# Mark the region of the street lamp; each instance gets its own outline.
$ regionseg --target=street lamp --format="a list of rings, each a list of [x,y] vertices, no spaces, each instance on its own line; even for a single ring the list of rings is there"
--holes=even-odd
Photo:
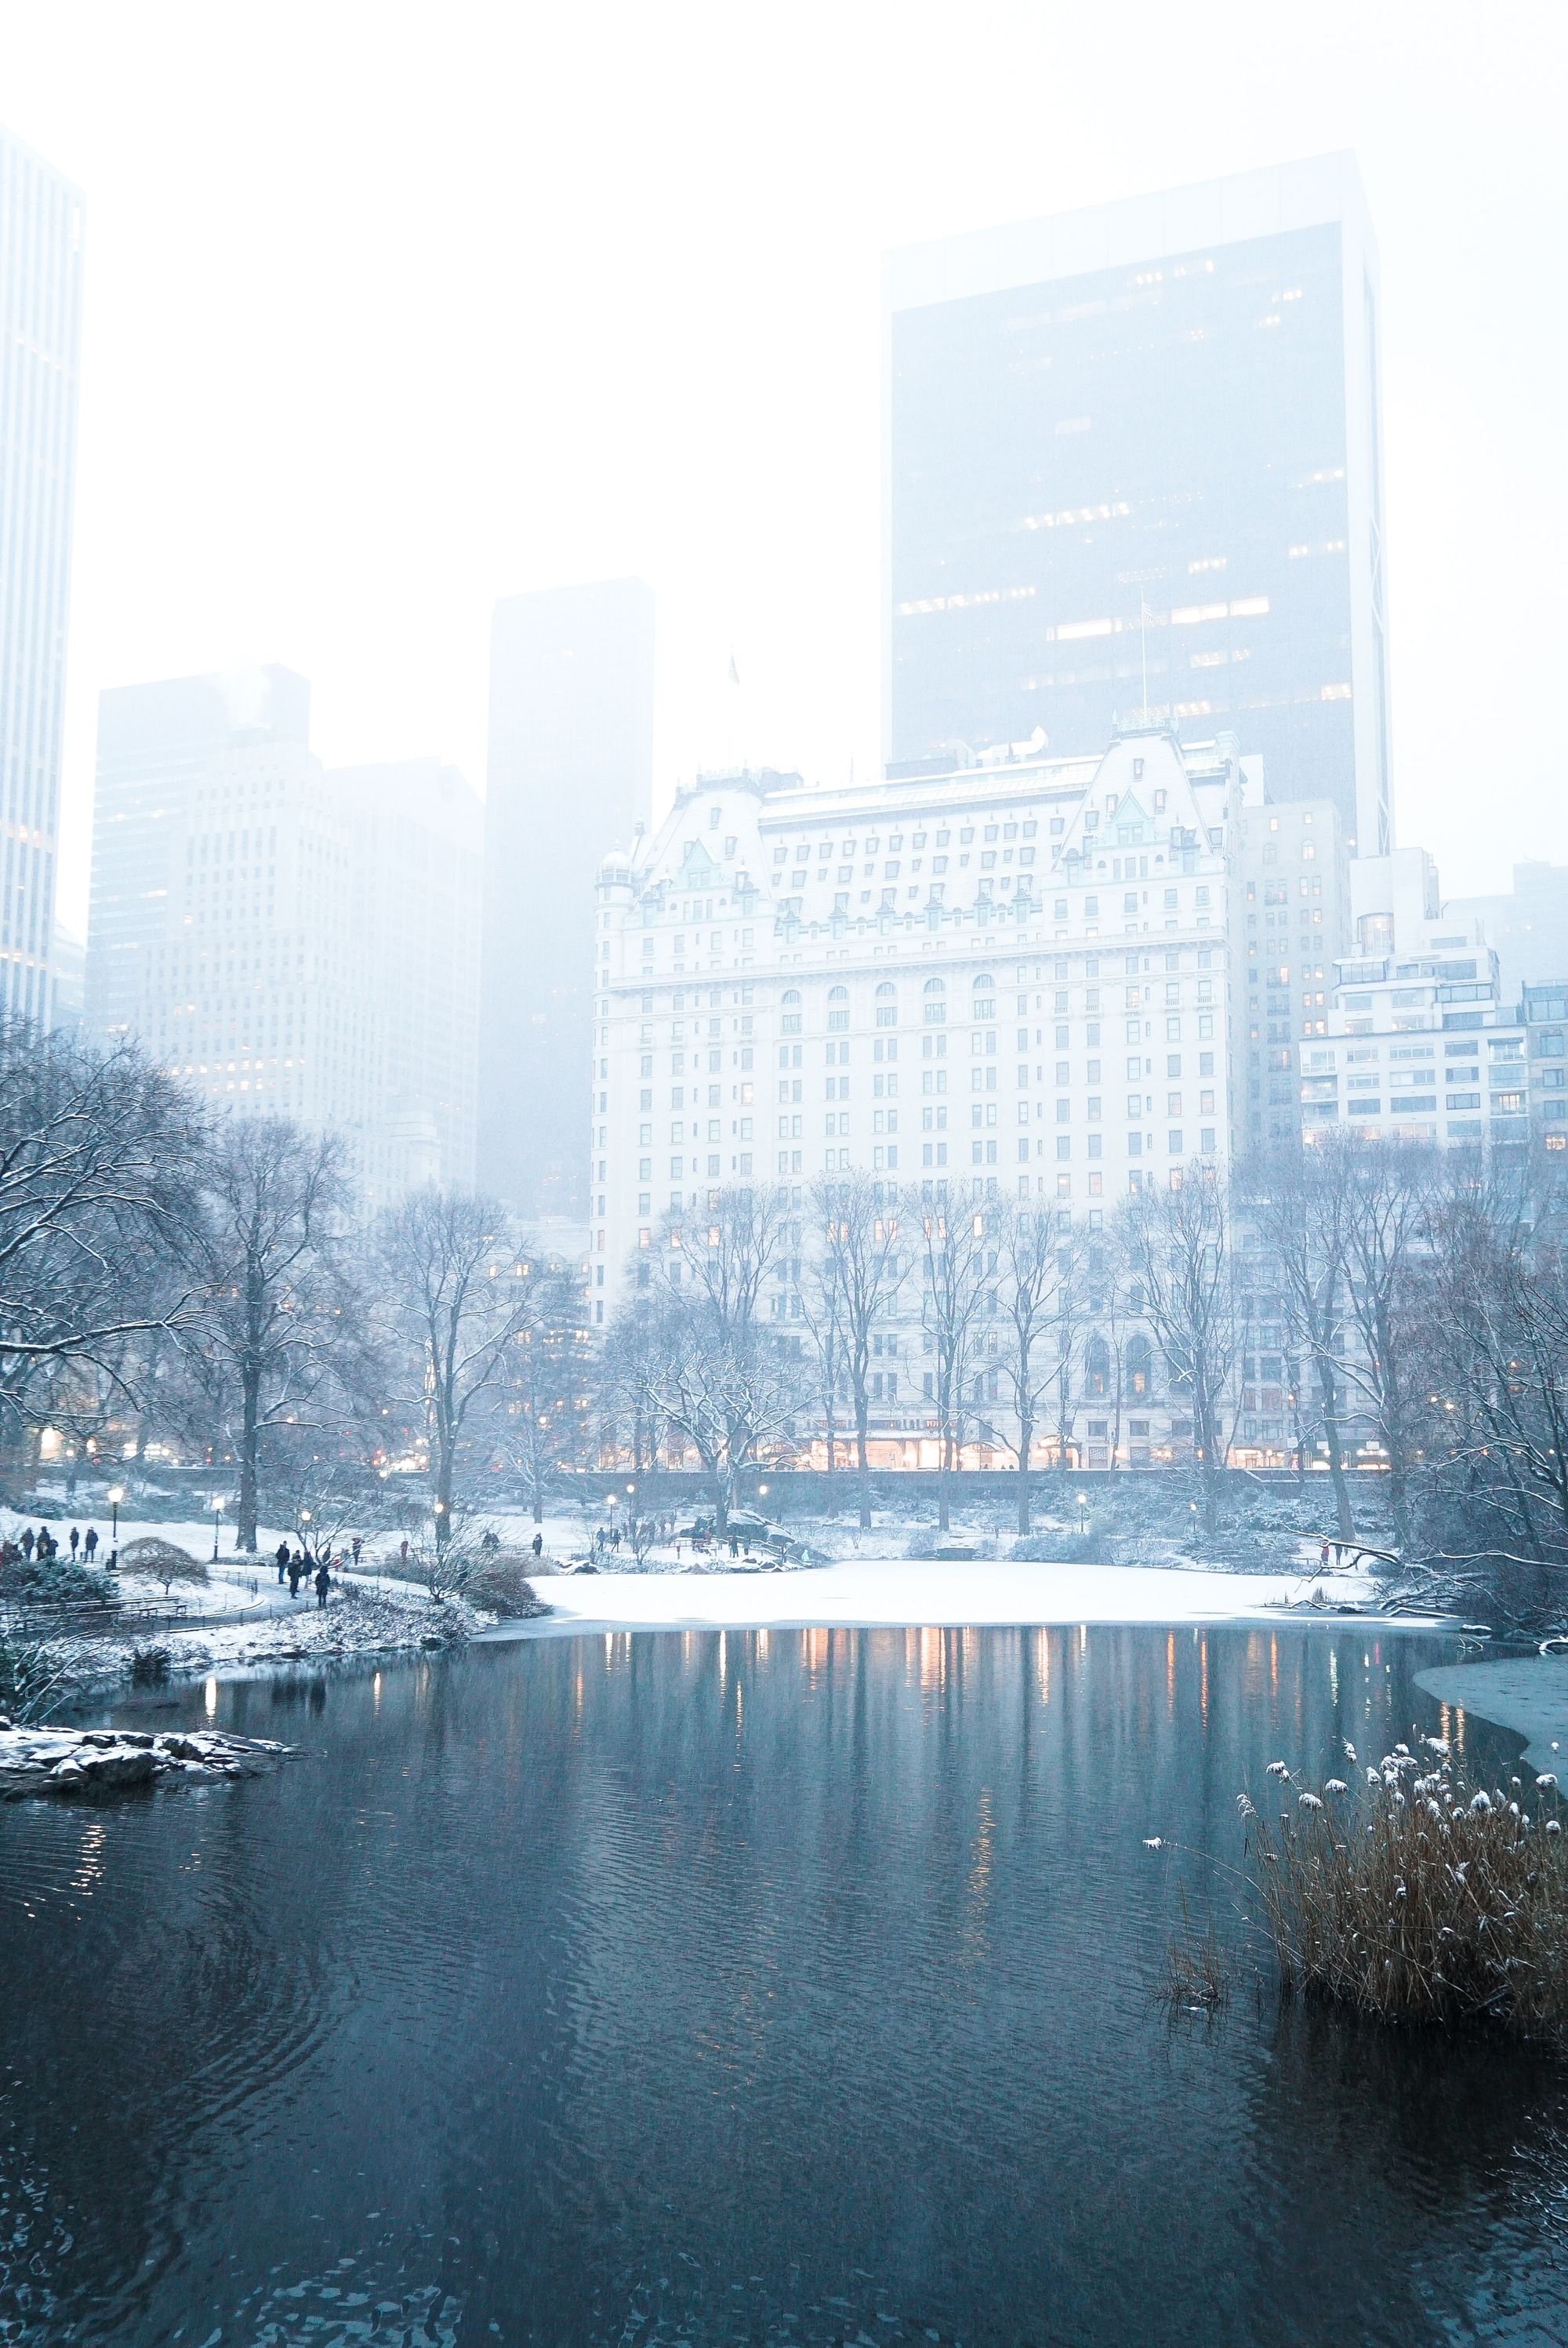
[[[119,1506],[124,1497],[124,1487],[117,1485],[111,1488],[108,1494],[111,1505],[111,1553],[110,1570],[118,1570],[118,1529]]]
[[[220,1525],[225,1501],[221,1496],[214,1496],[209,1503],[214,1513],[214,1527],[212,1561],[215,1565],[219,1560],[219,1542]]]

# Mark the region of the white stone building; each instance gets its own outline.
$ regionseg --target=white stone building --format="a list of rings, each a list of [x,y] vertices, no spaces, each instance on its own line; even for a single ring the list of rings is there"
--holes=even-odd
[[[598,882],[590,1217],[594,1320],[607,1319],[628,1266],[667,1210],[702,1206],[708,1190],[751,1179],[803,1186],[820,1174],[856,1166],[897,1180],[1030,1196],[1093,1228],[1119,1196],[1199,1159],[1222,1159],[1233,1146],[1225,856],[1226,826],[1255,784],[1229,739],[1195,748],[1161,729],[1122,735],[1101,759],[1051,760],[1032,747],[993,753],[959,772],[825,790],[774,773],[713,775],[683,791],[656,835],[606,860]]]
[[[1348,1130],[1366,1138],[1474,1146],[1523,1141],[1529,1138],[1529,1061],[1520,1005],[1505,999],[1497,960],[1476,918],[1442,904],[1434,864],[1426,850],[1411,847],[1385,857],[1357,860],[1349,870],[1356,953],[1335,963],[1326,1035],[1302,1045],[1300,1085],[1304,1137],[1309,1141],[1331,1130]]]

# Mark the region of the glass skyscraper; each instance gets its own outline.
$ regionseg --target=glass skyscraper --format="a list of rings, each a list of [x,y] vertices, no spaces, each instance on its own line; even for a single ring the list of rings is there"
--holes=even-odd
[[[50,998],[48,967],[53,936],[77,429],[82,257],[82,202],[75,189],[38,157],[0,129],[0,1011],[47,1022]]]
[[[584,1082],[592,1066],[596,875],[607,851],[628,845],[634,823],[650,819],[652,774],[654,597],[647,585],[630,577],[528,592],[499,600],[494,613],[491,649],[482,981],[478,1162],[480,1185],[529,1215],[577,1220],[589,1211],[590,1181],[604,1181],[604,1161],[589,1154]]]
[[[1189,741],[1227,732],[1262,760],[1272,797],[1332,799],[1358,852],[1382,853],[1390,837],[1378,397],[1377,255],[1353,159],[1337,156],[897,252],[888,258],[885,313],[885,744],[895,769],[1042,735],[1052,754],[1099,753],[1119,725],[1168,722]]]

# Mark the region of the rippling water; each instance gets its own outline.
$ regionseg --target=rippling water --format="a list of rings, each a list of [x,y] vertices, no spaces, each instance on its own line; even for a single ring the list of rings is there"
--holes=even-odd
[[[221,1723],[300,1746],[282,1776],[92,1809],[15,1804],[0,1811],[0,2342],[194,2347],[726,2343],[1134,2343],[1562,2342],[1568,2338],[1568,2096],[1562,2069],[1524,2052],[1361,2030],[1245,1995],[1219,2024],[1167,2024],[1149,2001],[1179,1899],[1224,1900],[1239,1847],[1234,1795],[1276,1755],[1309,1765],[1440,1722],[1412,1674],[1452,1652],[1436,1641],[1312,1630],[1176,1631],[650,1633],[497,1647],[375,1676],[232,1684],[210,1696]],[[1450,1717],[1479,1767],[1506,1770],[1519,1741]]]

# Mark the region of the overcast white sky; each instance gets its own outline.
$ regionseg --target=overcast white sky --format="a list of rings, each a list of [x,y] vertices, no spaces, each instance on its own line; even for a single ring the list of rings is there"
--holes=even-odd
[[[313,681],[316,747],[331,763],[438,752],[483,782],[487,634],[492,599],[519,588],[636,572],[659,593],[660,786],[731,750],[730,648],[743,677],[738,750],[832,779],[878,761],[879,268],[885,246],[1347,146],[1357,150],[1382,247],[1397,823],[1438,850],[1449,891],[1501,884],[1516,855],[1568,856],[1568,807],[1559,711],[1565,532],[1563,107],[1568,45],[1561,6],[1215,4],[856,5],[531,6],[319,0],[0,0],[0,119],[77,180],[88,199],[88,264],[62,911],[83,924],[96,692],[106,684],[281,659]]]

